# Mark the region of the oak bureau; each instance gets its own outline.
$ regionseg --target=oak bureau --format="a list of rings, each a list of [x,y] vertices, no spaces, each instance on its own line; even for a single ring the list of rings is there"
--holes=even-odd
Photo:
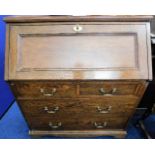
[[[132,116],[147,87],[148,81],[152,79],[151,51],[150,38],[150,20],[153,16],[11,16],[4,19],[7,24],[5,68],[5,79],[9,84],[17,100],[23,114],[30,128],[29,134],[35,136],[41,136],[48,135],[74,137],[89,137],[106,135],[120,138],[126,136],[126,127],[129,120]]]

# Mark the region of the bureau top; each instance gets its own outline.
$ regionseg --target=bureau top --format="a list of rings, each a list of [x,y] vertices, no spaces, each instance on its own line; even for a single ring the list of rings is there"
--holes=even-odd
[[[5,21],[9,23],[25,23],[30,22],[28,23],[35,22],[68,22],[74,21],[97,22],[130,22],[137,22],[135,21],[140,22],[149,21],[154,17],[152,16],[145,16],[141,15],[137,16],[133,15],[112,15],[114,16],[106,15],[101,15],[95,16],[97,15],[81,16],[73,16],[65,15],[67,16],[57,15],[51,15],[46,16],[11,16],[4,18]]]

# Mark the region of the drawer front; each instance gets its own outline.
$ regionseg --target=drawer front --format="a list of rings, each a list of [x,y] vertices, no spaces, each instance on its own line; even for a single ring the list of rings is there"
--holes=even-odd
[[[54,119],[51,117],[34,117],[32,118],[27,118],[28,123],[31,129],[46,130],[85,130],[102,129],[120,129],[124,128],[127,122],[128,118],[126,117],[116,117],[106,118],[100,117],[96,118],[92,117],[88,117],[83,119],[76,118],[78,117],[73,117],[72,119],[68,119],[66,118],[65,120],[61,118]]]
[[[61,23],[55,23],[39,25],[25,25],[19,26],[11,25],[9,33],[9,50],[7,60],[9,67],[6,67],[6,79],[77,79],[147,79],[152,77],[149,74],[150,66],[148,66],[148,54],[150,51],[149,45],[146,39],[149,32],[146,29],[146,23],[117,23],[105,23],[99,22],[95,24],[87,22],[79,23],[76,22],[67,24],[59,22]]]
[[[45,100],[46,101],[38,100],[23,100],[19,101],[20,106],[25,115],[30,117],[33,116],[50,116],[54,118],[60,117],[64,118],[66,117],[70,118],[70,116],[82,117],[89,116],[89,117],[94,116],[94,117],[101,116],[108,116],[114,115],[125,116],[130,116],[133,111],[137,105],[138,101],[137,97],[128,96],[126,97],[106,97],[102,98],[86,99],[65,99]]]
[[[141,87],[145,88],[145,83],[139,82],[124,82],[122,81],[118,82],[112,81],[106,82],[108,81],[98,82],[93,82],[89,81],[91,82],[81,82],[79,85],[80,88],[79,89],[80,91],[79,92],[80,96],[111,96],[128,95],[138,95],[137,92],[137,90]]]
[[[76,95],[76,84],[75,86],[74,82],[46,82],[48,81],[40,82],[26,82],[21,81],[17,82],[11,82],[11,87],[16,97],[22,99],[20,98],[31,99],[39,98],[44,99],[49,99],[59,97],[75,97]]]

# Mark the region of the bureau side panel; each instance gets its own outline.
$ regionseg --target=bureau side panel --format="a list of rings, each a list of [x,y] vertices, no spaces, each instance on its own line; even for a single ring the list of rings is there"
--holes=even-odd
[[[8,80],[9,78],[9,58],[10,44],[10,36],[9,38],[10,34],[9,35],[10,31],[10,27],[9,24],[7,24],[6,29],[6,42],[5,55],[5,75],[4,73],[5,78],[4,76],[5,80]]]

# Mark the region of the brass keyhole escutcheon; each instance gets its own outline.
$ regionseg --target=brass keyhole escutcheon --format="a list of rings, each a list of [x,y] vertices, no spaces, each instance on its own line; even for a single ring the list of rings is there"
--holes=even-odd
[[[83,27],[79,25],[75,25],[73,28],[74,31],[77,32],[81,32],[83,29]]]

